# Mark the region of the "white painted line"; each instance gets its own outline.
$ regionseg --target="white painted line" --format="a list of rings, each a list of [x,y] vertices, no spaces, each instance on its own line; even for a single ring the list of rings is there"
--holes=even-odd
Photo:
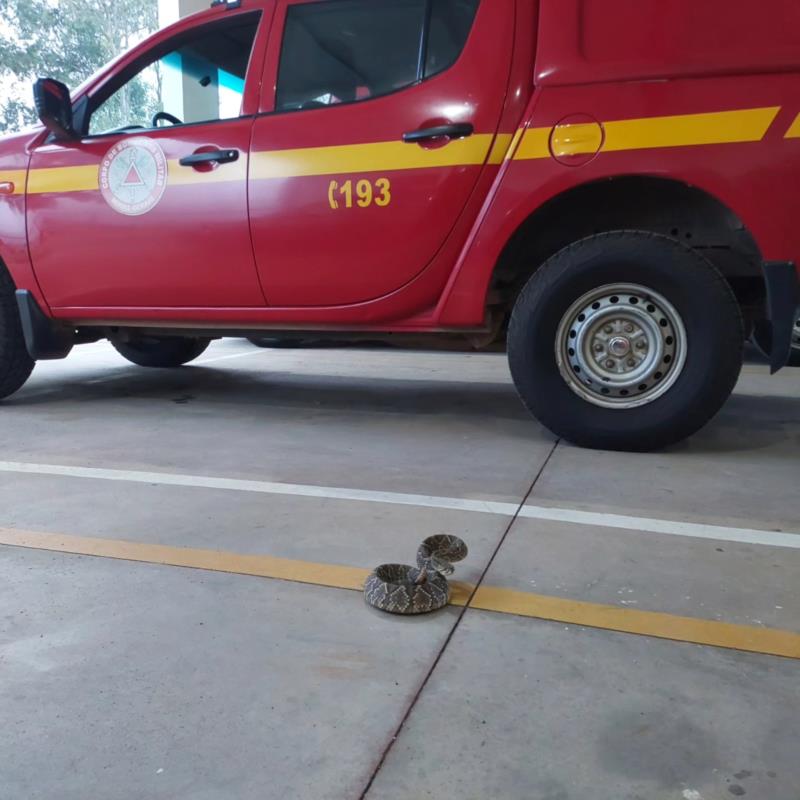
[[[445,497],[332,487],[167,473],[50,465],[1,461],[0,472],[21,473],[176,486],[250,492],[269,494],[402,505],[513,516],[518,509],[518,504]]]
[[[376,503],[509,516],[517,512],[518,504],[460,498],[287,483],[224,478],[181,474],[0,461],[0,472],[31,474],[137,483],[260,493],[277,495]],[[780,532],[602,513],[563,508],[527,505],[519,513],[519,517],[586,526],[612,528],[622,530],[796,549],[800,549],[800,532],[790,531]]]
[[[267,351],[263,349],[254,349],[252,351],[242,352],[198,360],[190,362],[187,366],[200,366],[228,360],[257,355],[262,355]]]
[[[735,528],[708,524],[610,514],[552,507],[526,506],[520,512],[519,516],[525,518],[634,531],[686,537],[800,549],[800,532],[781,532],[744,528]]]

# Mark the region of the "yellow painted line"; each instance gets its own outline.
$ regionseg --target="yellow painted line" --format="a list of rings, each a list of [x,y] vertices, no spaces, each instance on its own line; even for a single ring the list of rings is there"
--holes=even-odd
[[[785,138],[800,138],[800,113],[799,113],[785,135]]]
[[[477,591],[469,607],[477,609],[652,637],[757,653],[800,659],[800,634],[789,631],[740,625],[722,622],[599,604],[528,593],[499,587],[481,586]]]
[[[613,152],[650,149],[761,141],[764,137],[780,111],[780,106],[762,108],[684,115],[644,118],[604,122],[605,138],[601,152]],[[550,154],[550,138],[553,128],[529,128],[514,159],[520,160],[548,158]],[[597,142],[596,136],[589,135],[588,130],[593,126],[577,125],[573,126],[562,126],[562,130],[574,127],[576,136],[570,152],[574,154],[596,152]]]
[[[327,564],[323,564],[258,555],[245,555],[222,551],[187,548],[110,539],[32,532],[14,529],[0,528],[0,544],[25,548],[154,564],[191,568],[219,572],[256,576],[342,589],[361,590],[370,570]]]
[[[9,182],[14,184],[14,190],[11,196],[24,194],[25,190],[26,170],[10,170],[8,171],[0,171],[0,183],[5,183]]]
[[[513,143],[514,135],[510,134],[497,134],[487,162],[491,165],[501,165],[506,158]]]
[[[800,634],[791,631],[754,627],[566,599],[489,586],[480,586],[470,604],[470,608],[632,634],[790,658],[800,659]],[[58,552],[269,578],[333,588],[361,591],[368,569],[272,557],[126,541],[0,528],[0,545]],[[451,585],[451,604],[464,607],[474,589],[472,585],[453,581]]]
[[[251,178],[258,180],[340,174],[388,172],[418,169],[459,166],[484,165],[495,137],[491,134],[478,134],[467,138],[453,141],[442,147],[430,149],[397,141],[338,146],[255,152],[251,155]]]

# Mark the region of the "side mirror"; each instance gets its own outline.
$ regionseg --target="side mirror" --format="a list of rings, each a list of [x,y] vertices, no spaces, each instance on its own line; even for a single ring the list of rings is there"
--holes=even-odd
[[[78,138],[73,126],[72,109],[72,103],[68,87],[58,81],[48,78],[43,78],[36,81],[34,88],[34,98],[37,115],[44,126],[58,139],[69,140]]]

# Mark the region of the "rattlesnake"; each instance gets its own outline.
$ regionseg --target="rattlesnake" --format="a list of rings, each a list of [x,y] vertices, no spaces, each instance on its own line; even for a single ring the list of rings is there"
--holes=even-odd
[[[425,539],[417,551],[417,567],[395,564],[385,564],[377,567],[370,575],[365,584],[365,599],[369,605],[390,613],[408,615],[427,613],[443,607],[449,600],[449,587],[445,576],[450,575],[455,571],[452,562],[463,560],[468,554],[467,546],[460,538],[450,535],[437,535]]]

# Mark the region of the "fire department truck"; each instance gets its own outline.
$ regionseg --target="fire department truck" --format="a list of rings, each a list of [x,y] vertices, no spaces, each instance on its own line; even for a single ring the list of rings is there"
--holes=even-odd
[[[125,358],[144,367],[176,368],[195,359],[213,339],[225,336],[382,337],[463,337],[474,344],[505,340],[515,386],[531,413],[560,437],[590,447],[636,450],[664,447],[694,433],[717,413],[738,381],[746,334],[755,336],[774,372],[798,356],[798,266],[800,256],[800,5],[796,0],[316,0],[216,0],[211,8],[157,33],[72,91],[49,77],[38,81],[34,92],[42,127],[0,140],[0,397],[21,388],[38,359],[64,358],[74,346],[107,338]]]

